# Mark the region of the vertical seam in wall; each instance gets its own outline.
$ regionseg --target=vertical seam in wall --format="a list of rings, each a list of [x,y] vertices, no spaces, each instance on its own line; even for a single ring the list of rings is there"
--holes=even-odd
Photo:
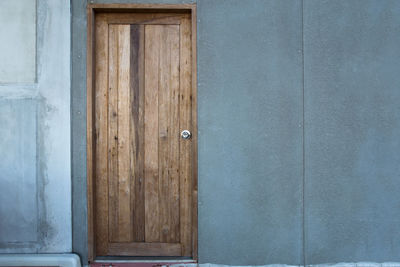
[[[40,141],[39,130],[39,119],[40,103],[39,101],[35,103],[35,111],[36,109],[35,118],[35,128],[36,126],[35,133],[36,134],[35,139],[36,144],[35,151],[36,155],[35,156],[36,178],[35,176],[36,188],[36,212],[37,216],[36,221],[37,221],[36,234],[36,244],[38,244],[40,240],[40,234],[39,230],[41,226],[40,215],[41,210],[40,209],[40,191],[41,189],[39,181],[40,173],[40,156],[39,145],[38,145]],[[39,253],[38,249],[36,247],[36,253]]]
[[[302,127],[302,156],[303,160],[302,169],[302,243],[303,251],[302,249],[303,255],[303,265],[306,266],[306,244],[305,221],[305,79],[304,48],[304,0],[302,0],[301,5],[301,26],[302,50],[301,48],[302,54]]]
[[[70,159],[71,165],[70,163],[71,181],[71,204],[70,202],[71,208],[71,252],[75,251],[74,250],[74,238],[75,234],[74,219],[74,203],[75,205],[74,191],[75,187],[74,186],[75,179],[74,164],[74,132],[73,134],[74,126],[74,108],[73,101],[74,103],[73,81],[73,59],[74,55],[73,46],[73,11],[72,13],[73,5],[73,1],[70,1],[70,140],[71,144],[70,145]]]
[[[36,204],[36,216],[37,214],[36,221],[37,225],[36,226],[36,243],[38,243],[40,239],[40,231],[39,233],[40,225],[40,206],[39,208],[40,201],[39,196],[40,198],[40,190],[41,190],[39,182],[40,173],[39,156],[39,131],[39,120],[40,96],[38,90],[38,85],[35,93],[38,97],[39,101],[35,102],[35,135],[36,133],[35,140],[36,144],[35,151],[35,165],[36,171],[35,169],[36,196],[35,200]],[[39,15],[39,11],[38,7],[39,5],[37,1],[35,1],[35,76],[34,81],[37,85],[39,80],[38,75],[39,65],[38,67],[39,61],[38,37],[39,33],[39,21],[38,17]],[[37,254],[39,249],[36,249]]]
[[[35,62],[34,79],[34,83],[37,84],[39,80],[38,77],[38,4],[36,0],[35,1]],[[35,93],[37,93],[36,91]]]

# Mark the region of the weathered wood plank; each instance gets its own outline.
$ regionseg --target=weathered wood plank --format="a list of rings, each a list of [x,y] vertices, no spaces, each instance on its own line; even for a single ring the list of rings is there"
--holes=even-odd
[[[105,18],[109,24],[131,24],[154,25],[180,25],[181,19],[185,14],[167,13],[138,13],[133,16],[132,17],[132,13],[105,13]]]
[[[191,212],[192,194],[191,152],[191,140],[180,139],[180,193],[181,209],[180,220],[181,234],[180,238],[182,246],[182,256],[191,256],[192,251],[191,222],[192,216]],[[185,129],[192,131],[191,124],[191,104],[192,100],[191,89],[191,71],[192,67],[191,62],[191,27],[189,19],[183,19],[180,28],[181,35],[180,38],[180,104],[179,102],[180,110],[180,125],[181,131]]]
[[[179,136],[178,101],[173,102],[174,98],[176,101],[179,93],[179,27],[175,25],[162,26],[160,38],[160,68],[159,109],[159,177],[160,181],[159,185],[160,221],[161,242],[171,242],[176,240],[176,229],[179,228],[179,202],[177,203],[179,192],[179,180],[178,176],[179,162],[179,146],[177,137]]]
[[[118,241],[123,242],[132,241],[131,213],[130,200],[131,193],[130,188],[131,167],[130,160],[130,118],[131,114],[130,109],[130,25],[119,25],[118,28],[118,212]]]
[[[119,196],[118,191],[118,68],[119,70],[118,61],[118,50],[119,46],[118,29],[118,25],[109,25],[109,50],[108,87],[108,166],[108,172],[109,200],[108,198],[109,206],[108,214],[109,228],[109,241],[118,241],[119,233],[119,227],[118,223],[119,215],[118,200]]]
[[[94,187],[95,183],[94,170],[94,147],[95,149],[94,140],[95,142],[94,132],[95,115],[94,108],[94,80],[95,76],[94,69],[94,49],[95,51],[94,43],[95,39],[94,34],[94,17],[93,10],[89,8],[87,11],[87,56],[86,60],[87,68],[87,78],[86,82],[87,86],[87,123],[86,121],[87,134],[87,193],[88,239],[88,260],[93,262],[96,252],[95,254],[94,221],[95,212],[94,203]]]
[[[158,191],[159,199],[160,235],[160,242],[166,242],[170,229],[168,218],[169,211],[169,204],[168,193],[169,189],[168,180],[168,144],[169,138],[168,119],[170,115],[168,111],[168,103],[170,91],[170,58],[168,46],[168,37],[166,29],[169,26],[160,27],[160,37],[158,41],[160,46],[159,65],[159,92],[158,115],[159,124],[158,143],[159,177],[159,186]]]
[[[134,241],[144,241],[145,226],[144,185],[143,177],[144,179],[144,25],[131,25],[131,46],[130,65],[131,87],[131,106],[132,110],[131,119],[131,144],[132,148],[131,155],[131,168],[132,170],[131,193],[134,194],[131,198],[131,206],[133,209],[132,216]]]
[[[97,255],[106,255],[108,244],[108,165],[107,158],[108,154],[107,139],[108,135],[107,104],[107,89],[108,85],[107,81],[108,73],[108,26],[104,20],[98,19],[96,24],[95,31],[96,35],[95,56],[96,63],[95,70],[96,81],[95,86],[95,157],[96,164],[95,165],[96,188],[95,192],[96,226],[96,249]]]
[[[99,11],[121,10],[125,10],[128,12],[134,9],[138,10],[137,9],[141,10],[145,9],[158,11],[161,10],[165,10],[165,12],[171,13],[172,11],[179,12],[177,11],[185,12],[189,11],[194,8],[197,4],[157,4],[159,3],[154,4],[132,3],[128,4],[128,3],[119,4],[121,3],[98,4],[93,3],[89,4],[88,3],[88,8],[95,9]]]
[[[180,207],[179,198],[179,140],[180,136],[179,121],[179,89],[180,81],[179,83],[180,74],[179,76],[180,52],[180,45],[179,26],[173,25],[167,27],[168,45],[168,50],[170,50],[170,95],[168,100],[169,112],[168,123],[169,130],[168,154],[167,156],[168,162],[169,196],[168,194],[169,208],[169,215],[170,232],[166,241],[171,242],[178,242],[180,238],[180,226],[179,211]]]
[[[156,242],[160,241],[159,195],[158,158],[158,124],[159,120],[158,115],[158,102],[159,80],[160,36],[161,26],[157,25],[146,25],[145,28],[145,124],[145,198],[145,242]]]
[[[113,256],[117,255],[126,256],[180,256],[181,250],[181,245],[178,243],[143,243],[136,242],[132,243],[110,243],[107,255]]]

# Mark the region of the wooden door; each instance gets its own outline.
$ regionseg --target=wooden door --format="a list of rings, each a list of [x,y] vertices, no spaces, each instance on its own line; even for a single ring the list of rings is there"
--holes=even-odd
[[[195,146],[195,128],[192,110],[195,96],[192,89],[192,62],[191,15],[186,13],[100,13],[95,16],[94,55],[94,137],[93,144],[94,188],[93,192],[95,252],[97,256],[194,256],[195,238],[193,230],[195,225],[194,192],[196,185],[194,174]],[[193,136],[189,139],[183,139],[180,134],[184,130],[190,130]]]

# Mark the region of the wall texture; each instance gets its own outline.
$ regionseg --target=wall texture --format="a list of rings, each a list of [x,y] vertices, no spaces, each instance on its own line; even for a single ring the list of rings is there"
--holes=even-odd
[[[277,263],[300,264],[314,264],[327,262],[382,261],[400,261],[399,233],[400,217],[399,208],[399,146],[400,122],[399,111],[400,3],[395,0],[321,0],[288,1],[284,0],[198,0],[198,42],[199,200],[199,259],[201,263],[208,262],[241,265]],[[87,170],[84,162],[85,132],[85,97],[84,93],[85,39],[85,4],[78,0],[73,0],[73,37],[72,118],[73,132],[74,234],[74,250],[86,258],[85,212],[84,179]],[[125,2],[179,3],[183,1],[130,1]],[[122,1],[98,0],[90,2],[107,3]]]
[[[302,262],[302,80],[301,1],[264,1],[200,0],[198,4],[198,84],[199,176],[199,261],[235,265],[257,265],[269,263],[282,263],[297,264]]]
[[[199,261],[230,264],[261,264],[279,262],[298,264],[302,261],[302,98],[301,1],[204,1],[198,1],[198,43],[199,161]],[[85,99],[81,89],[86,87],[82,69],[85,63],[82,53],[85,49],[84,6],[81,1],[73,1],[73,55],[73,105],[73,140],[81,145],[73,145],[73,171],[75,220],[74,247],[81,255],[87,254],[81,224],[87,220],[84,212],[86,203],[78,200],[85,198],[81,185],[86,174],[82,159],[84,146],[82,137],[85,133],[85,124],[80,112],[85,105]],[[190,1],[158,1],[158,3],[190,3]],[[97,3],[111,3],[114,1],[91,1]],[[151,1],[125,1],[130,2],[155,2]]]
[[[0,164],[0,253],[71,252],[71,242],[70,137],[70,6],[67,0],[58,1],[46,0],[31,1],[19,0],[2,0],[0,6],[2,14],[11,14],[11,19],[19,22],[13,25],[19,29],[9,28],[7,23],[0,23],[0,31],[16,36],[12,29],[25,34],[20,38],[7,38],[2,34],[2,47],[11,48],[12,60],[20,69],[11,73],[4,72],[0,75],[0,148],[2,160]],[[10,61],[0,61],[0,71],[8,68]],[[7,17],[1,16],[1,20]],[[6,74],[3,80],[2,75]]]
[[[301,1],[198,1],[198,59],[199,143],[199,261],[232,264],[260,264],[282,262],[295,264],[302,262],[302,72]],[[85,129],[84,113],[85,97],[83,89],[85,85],[84,69],[85,63],[85,5],[80,1],[73,1],[72,48],[72,107],[73,165],[74,251],[78,252],[86,259],[86,230],[81,227],[86,221],[85,211],[86,207],[85,192],[82,187],[86,173],[83,157]],[[124,1],[147,3],[190,3],[191,1]],[[89,1],[96,3],[121,2],[120,1]]]
[[[199,202],[199,261],[225,264],[248,265],[275,263],[306,264],[348,261],[400,261],[400,214],[399,210],[400,144],[400,90],[400,3],[396,0],[218,0],[198,0],[198,42]],[[0,45],[0,147],[2,158],[0,165],[0,252],[78,252],[87,263],[86,170],[86,60],[86,1],[72,0],[72,54],[70,54],[70,2],[66,0],[13,0],[3,0],[0,4],[0,36],[10,35]],[[124,2],[159,3],[191,3],[191,0],[128,0]],[[6,23],[14,19],[16,30],[10,31]],[[103,3],[122,2],[118,0],[98,0],[90,2]],[[72,177],[73,216],[71,218],[71,173]],[[70,83],[70,62],[72,62],[72,83]],[[24,32],[22,38],[14,32]],[[14,14],[7,12],[12,6]]]
[[[329,1],[307,0],[304,7],[305,97],[305,188],[306,250],[307,261],[312,263],[367,260],[372,261],[400,261],[400,182],[400,89],[400,2],[395,0],[390,1],[360,0],[347,1],[343,0]]]
[[[2,36],[2,42],[0,42],[0,83],[31,83],[35,82],[36,74],[36,68],[35,64],[36,58],[36,1],[30,0],[19,0],[15,1],[5,0],[0,2],[0,36]]]

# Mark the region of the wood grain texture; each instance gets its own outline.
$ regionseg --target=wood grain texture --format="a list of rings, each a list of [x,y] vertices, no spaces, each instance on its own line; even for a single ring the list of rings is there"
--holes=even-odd
[[[109,25],[109,50],[108,87],[109,92],[108,95],[108,167],[108,175],[109,179],[108,183],[109,189],[109,194],[108,198],[109,204],[108,216],[109,230],[109,241],[119,241],[119,215],[118,201],[119,197],[118,190],[118,114],[118,73],[119,69],[118,62],[119,35],[118,31],[119,25]]]
[[[159,95],[158,118],[159,131],[158,134],[158,151],[159,171],[158,175],[159,179],[159,186],[158,190],[159,202],[159,220],[160,242],[164,242],[166,241],[170,231],[170,227],[168,219],[169,211],[169,201],[168,196],[169,190],[168,149],[169,133],[168,120],[170,115],[168,101],[170,94],[170,61],[168,45],[168,37],[166,28],[170,26],[163,26],[159,27],[160,36],[158,41],[160,48],[158,73],[159,71]]]
[[[96,222],[96,247],[97,255],[104,255],[107,253],[108,235],[108,164],[107,160],[108,156],[107,146],[108,142],[108,120],[107,115],[108,81],[108,26],[103,20],[98,19],[96,23],[96,43],[95,50],[96,62],[95,73],[96,77],[95,88],[95,152],[95,159],[96,163],[95,166],[96,188],[95,194]]]
[[[94,260],[95,254],[94,221],[94,182],[93,172],[94,166],[94,139],[95,141],[94,132],[95,134],[94,127],[94,90],[93,86],[94,74],[93,70],[94,66],[93,62],[94,60],[94,29],[93,31],[94,23],[94,16],[92,8],[87,8],[87,56],[86,60],[87,78],[86,82],[87,98],[87,134],[86,138],[87,146],[87,194],[88,238],[88,261],[91,262]]]
[[[180,218],[179,220],[180,212],[179,185],[179,141],[180,137],[179,114],[179,106],[180,66],[180,33],[179,26],[169,26],[167,34],[169,39],[167,48],[170,52],[170,91],[170,95],[168,99],[169,115],[168,120],[169,133],[168,152],[167,157],[168,161],[167,170],[168,168],[169,190],[168,200],[169,202],[169,213],[168,215],[170,228],[170,232],[165,242],[176,242],[180,241]]]
[[[130,57],[131,97],[131,107],[132,111],[131,122],[131,142],[132,148],[131,165],[133,177],[131,183],[131,191],[134,195],[131,198],[131,206],[133,210],[132,214],[133,230],[134,235],[132,240],[137,241],[144,241],[145,229],[145,219],[144,178],[144,25],[131,25],[131,53]]]
[[[156,13],[141,13],[137,10],[133,13],[96,13],[95,77],[93,117],[95,146],[91,150],[93,154],[94,182],[94,215],[96,239],[96,255],[131,256],[180,256],[197,257],[197,145],[196,92],[195,17],[191,17],[189,12],[196,12],[192,4],[189,8],[177,13],[171,10],[164,12],[157,8]],[[186,140],[180,138],[180,132],[185,129],[192,131],[192,139]]]
[[[193,4],[154,4],[132,3],[127,3],[123,4],[117,3],[110,3],[108,4],[88,4],[88,8],[93,9],[97,11],[102,11],[111,12],[114,10],[121,11],[123,10],[141,12],[148,10],[155,12],[159,11],[164,13],[168,12],[169,13],[173,13],[179,11],[189,12],[197,5]]]
[[[108,162],[109,166],[108,170],[109,184],[109,241],[128,242],[132,240],[131,191],[131,169],[130,120],[131,116],[130,107],[131,107],[130,98],[130,26],[126,25],[109,25],[109,67],[108,88],[109,92],[108,101]]]
[[[132,17],[132,13],[107,13],[103,15],[108,24],[130,24],[141,25],[145,24],[150,25],[172,25],[174,24],[179,25],[183,16],[182,14],[166,13],[138,13],[133,16]]]
[[[192,216],[191,211],[192,195],[191,188],[192,184],[191,161],[191,139],[180,139],[180,198],[181,202],[180,207],[180,220],[182,252],[182,256],[191,256],[192,250],[192,231],[191,224]],[[185,129],[192,131],[191,112],[191,106],[192,98],[191,89],[192,81],[191,72],[192,68],[191,61],[191,25],[189,19],[183,19],[180,28],[181,33],[180,44],[180,100],[179,105],[180,115],[179,113],[181,131]]]
[[[132,243],[110,243],[109,249],[107,255],[113,256],[117,255],[126,256],[136,255],[137,256],[180,256],[181,250],[181,244],[177,243],[139,243],[136,242]]]
[[[179,78],[179,27],[176,25],[169,25],[160,27],[159,84],[159,105],[158,109],[159,115],[159,181],[160,231],[161,235],[160,242],[176,242],[179,237],[179,118],[178,110]]]
[[[146,25],[145,28],[145,121],[145,190],[145,242],[160,242],[160,225],[159,188],[158,143],[159,124],[158,112],[159,102],[158,98],[159,86],[160,42],[160,35],[163,27],[159,25]]]
[[[127,242],[131,240],[132,235],[130,198],[131,194],[130,189],[131,166],[130,161],[131,154],[130,147],[130,85],[130,25],[118,25],[118,32],[119,43],[118,50],[118,207],[119,211],[118,216],[118,228],[119,236],[118,240],[121,242]]]

